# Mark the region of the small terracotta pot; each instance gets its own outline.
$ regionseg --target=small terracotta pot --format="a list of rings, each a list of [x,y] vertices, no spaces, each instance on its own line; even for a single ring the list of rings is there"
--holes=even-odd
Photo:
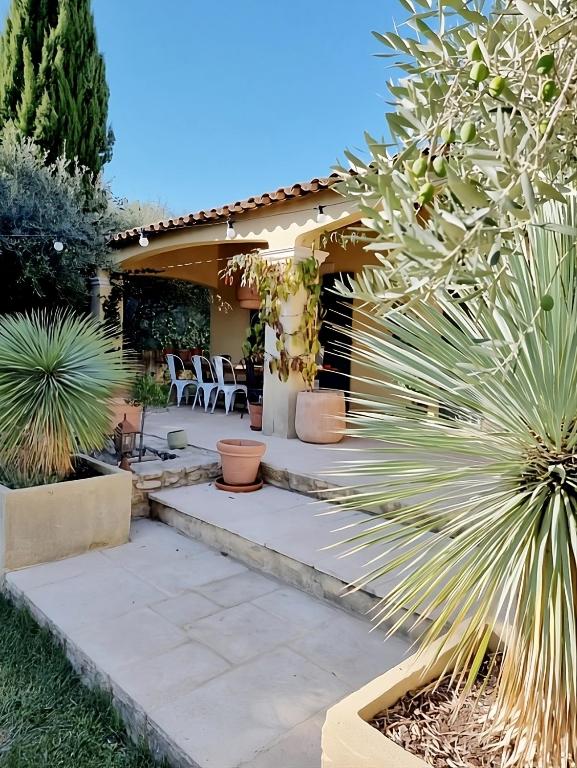
[[[230,485],[247,485],[255,482],[259,470],[261,459],[266,449],[266,444],[258,441],[238,439],[224,439],[217,442],[217,449],[220,454],[224,481]]]
[[[306,442],[320,444],[339,443],[344,437],[343,432],[346,414],[344,392],[337,390],[316,390],[299,392],[297,398],[295,422],[295,429],[300,440]]]
[[[251,309],[259,309],[261,305],[260,297],[258,291],[253,286],[246,286],[238,285],[236,292],[236,298],[242,308]]]
[[[248,406],[250,417],[250,424],[251,430],[256,431],[262,431],[263,409],[262,404],[257,404],[249,403]]]

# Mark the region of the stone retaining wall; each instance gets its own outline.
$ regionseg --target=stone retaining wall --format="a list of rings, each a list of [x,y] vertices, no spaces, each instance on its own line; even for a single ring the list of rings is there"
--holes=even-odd
[[[217,453],[191,448],[181,451],[178,458],[165,461],[157,460],[132,464],[133,478],[132,517],[146,517],[150,516],[149,493],[163,489],[209,482],[221,474],[220,464]]]

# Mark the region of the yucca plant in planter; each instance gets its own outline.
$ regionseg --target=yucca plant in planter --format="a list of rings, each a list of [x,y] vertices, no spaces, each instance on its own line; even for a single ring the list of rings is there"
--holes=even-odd
[[[501,638],[502,662],[499,670],[494,716],[486,725],[509,742],[507,765],[547,768],[573,765],[577,754],[577,211],[548,205],[541,225],[536,224],[503,266],[499,290],[491,294],[495,267],[477,282],[478,292],[465,303],[452,290],[439,291],[434,302],[419,300],[371,318],[371,325],[352,334],[376,378],[390,377],[379,398],[357,398],[352,434],[379,441],[373,459],[350,467],[350,472],[373,476],[374,481],[361,495],[342,502],[349,507],[386,504],[390,511],[351,537],[347,545],[353,550],[366,549],[370,567],[352,588],[397,572],[397,582],[376,614],[376,621],[390,623],[394,631],[418,614],[413,631],[423,628],[421,646],[433,663],[450,647],[447,668],[455,670],[455,684],[472,685],[495,632]]]
[[[0,504],[3,526],[1,530],[3,565],[8,569],[68,556],[98,546],[116,545],[127,540],[130,517],[131,478],[129,474],[84,455],[102,448],[109,432],[113,396],[118,389],[129,384],[132,375],[111,335],[95,320],[78,316],[66,311],[11,315],[0,318],[0,483]]]

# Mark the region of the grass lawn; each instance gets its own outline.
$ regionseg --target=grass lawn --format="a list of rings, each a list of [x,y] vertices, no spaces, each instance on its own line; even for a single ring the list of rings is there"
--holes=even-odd
[[[109,697],[85,688],[72,669],[62,651],[53,641],[48,632],[37,625],[27,612],[16,609],[0,595],[0,767],[5,768],[151,768],[157,765],[146,748],[132,745],[119,718],[113,708]]]

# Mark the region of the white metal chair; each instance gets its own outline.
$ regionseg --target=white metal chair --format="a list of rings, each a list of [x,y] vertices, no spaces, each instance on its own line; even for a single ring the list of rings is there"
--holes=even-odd
[[[170,398],[173,386],[176,390],[177,405],[179,408],[183,394],[188,386],[195,385],[196,381],[189,379],[178,379],[177,374],[175,360],[179,361],[182,370],[186,370],[184,364],[181,358],[172,354],[168,354],[166,357],[170,375],[170,386],[168,394],[167,403]],[[188,391],[186,394],[186,402],[188,402]]]
[[[222,391],[224,398],[226,415],[234,406],[237,392],[243,392],[246,401],[247,397],[247,387],[241,384],[237,384],[233,366],[230,360],[221,356],[214,356],[212,360],[214,367],[218,384],[212,408],[212,413],[214,411],[218,396]],[[225,383],[224,378],[224,368],[225,364],[229,366],[232,373],[233,383]]]
[[[194,410],[196,403],[202,399],[198,396],[201,395],[204,405],[205,413],[207,410],[212,396],[218,386],[214,378],[213,370],[210,361],[205,357],[198,355],[193,355],[192,360],[196,378],[195,383],[197,387],[192,407]],[[203,363],[204,361],[211,377],[211,381],[204,381]]]

